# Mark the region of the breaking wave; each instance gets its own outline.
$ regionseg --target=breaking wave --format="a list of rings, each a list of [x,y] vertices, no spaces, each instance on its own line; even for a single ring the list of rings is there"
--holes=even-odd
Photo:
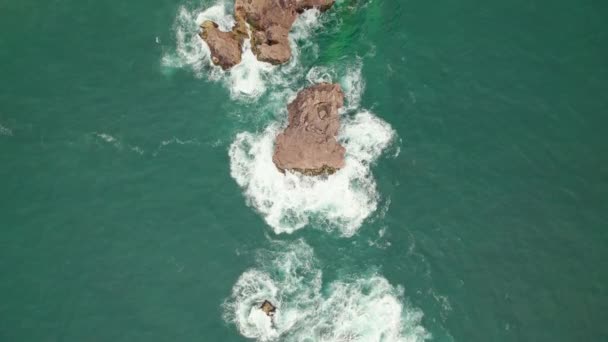
[[[315,52],[319,48],[308,38],[314,30],[320,26],[319,11],[315,9],[308,10],[298,16],[291,30],[290,36],[290,45],[292,49],[292,59],[286,65],[276,66],[269,63],[258,61],[251,49],[250,41],[246,40],[243,46],[242,62],[229,70],[225,71],[211,62],[210,50],[207,45],[198,35],[200,24],[207,20],[211,20],[217,23],[221,30],[230,31],[234,23],[231,6],[232,2],[220,1],[203,10],[198,9],[192,10],[182,6],[179,10],[174,23],[175,39],[175,50],[163,55],[162,60],[162,66],[169,68],[190,68],[197,77],[206,77],[211,80],[221,82],[229,89],[232,98],[244,100],[255,100],[266,91],[268,84],[279,87],[287,87],[296,81],[302,72],[299,62],[300,48]]]
[[[375,274],[343,281],[335,281],[323,287],[321,269],[310,246],[300,240],[293,243],[278,242],[275,249],[258,254],[256,266],[241,275],[232,289],[232,294],[223,305],[225,321],[234,323],[243,336],[261,341],[273,341],[279,339],[283,341],[377,341],[390,342],[423,341],[431,336],[421,325],[423,314],[420,310],[410,307],[404,299],[404,289],[400,286],[394,287],[383,277]],[[276,305],[276,312],[272,318],[266,315],[259,307],[265,299]]]

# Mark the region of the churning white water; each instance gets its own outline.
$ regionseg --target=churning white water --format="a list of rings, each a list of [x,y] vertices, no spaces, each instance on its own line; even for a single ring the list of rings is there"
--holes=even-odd
[[[203,10],[191,10],[182,6],[179,10],[175,20],[174,28],[176,45],[174,50],[164,55],[162,59],[162,66],[172,68],[190,68],[197,77],[206,77],[211,80],[223,83],[230,91],[232,98],[241,100],[254,101],[266,92],[269,85],[279,88],[289,86],[303,73],[299,64],[300,47],[313,51],[317,49],[315,44],[307,38],[319,25],[319,11],[315,9],[308,10],[301,14],[293,25],[290,35],[290,44],[292,51],[292,59],[284,66],[275,66],[265,62],[258,61],[251,49],[250,41],[246,40],[243,46],[242,62],[229,70],[225,71],[211,62],[210,50],[206,43],[198,36],[199,27],[204,21],[209,20],[216,22],[221,30],[229,32],[234,24],[234,18],[232,14],[232,3],[220,1]]]
[[[239,133],[230,148],[231,175],[243,189],[249,204],[259,211],[276,233],[290,233],[312,222],[329,230],[337,229],[343,236],[352,236],[370,214],[376,210],[378,199],[375,181],[371,173],[370,166],[393,140],[396,134],[389,125],[369,112],[361,112],[343,119],[339,140],[346,149],[346,166],[331,176],[325,177],[309,177],[290,172],[280,173],[272,161],[274,140],[280,129],[279,124],[273,124],[261,133]]]
[[[331,341],[392,342],[421,341],[431,336],[420,324],[423,315],[420,310],[411,307],[404,301],[404,288],[392,286],[385,278],[376,274],[331,282],[327,286],[323,286],[321,269],[311,248],[302,240],[291,243],[278,242],[275,250],[267,251],[258,254],[256,266],[241,275],[234,286],[231,295],[224,304],[224,320],[235,324],[242,335],[260,341]],[[272,318],[263,313],[259,306],[265,300],[269,300],[277,307],[276,312]]]
[[[276,233],[291,233],[310,224],[328,230],[336,230],[342,235],[348,237],[354,235],[366,218],[376,210],[379,197],[370,168],[382,153],[396,139],[396,134],[390,125],[368,111],[361,110],[353,113],[351,109],[358,107],[364,86],[361,76],[361,63],[356,63],[341,69],[318,67],[312,68],[307,75],[308,83],[329,82],[339,82],[345,92],[346,104],[341,120],[341,127],[338,139],[346,149],[346,166],[331,176],[325,177],[309,177],[290,172],[280,173],[272,161],[275,137],[282,128],[279,122],[272,123],[261,133],[245,132],[239,133],[230,147],[231,175],[243,189],[249,205],[259,211]]]

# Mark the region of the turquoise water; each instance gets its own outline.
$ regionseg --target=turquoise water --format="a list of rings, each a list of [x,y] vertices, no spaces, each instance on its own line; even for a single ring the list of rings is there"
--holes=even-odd
[[[329,13],[305,18],[296,27],[297,58],[290,66],[264,71],[254,64],[232,77],[206,67],[205,54],[194,35],[196,16],[216,2],[131,1],[123,3],[60,1],[45,4],[5,0],[0,6],[0,341],[244,341],[246,334],[265,336],[247,315],[236,315],[234,307],[260,294],[281,300],[278,340],[303,340],[316,330],[328,340],[357,336],[359,341],[375,341],[382,332],[386,341],[429,338],[439,341],[607,341],[608,329],[603,321],[608,308],[608,147],[603,130],[608,126],[608,51],[607,4],[599,1],[508,2],[340,1]],[[265,161],[274,130],[284,123],[286,102],[311,79],[339,81],[347,91],[344,140],[354,166],[327,184],[282,183]],[[253,292],[238,292],[250,283]]]

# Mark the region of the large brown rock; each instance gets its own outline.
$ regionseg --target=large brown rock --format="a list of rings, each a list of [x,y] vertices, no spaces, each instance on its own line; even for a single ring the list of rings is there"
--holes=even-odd
[[[253,34],[252,45],[252,49],[258,60],[277,65],[287,62],[291,57],[291,51],[288,36],[289,30],[279,25],[274,25],[263,31],[257,31]]]
[[[338,84],[321,83],[305,89],[298,93],[296,99],[288,105],[289,119],[288,127],[276,137],[273,162],[280,171],[291,170],[310,175],[330,174],[344,167],[344,160],[345,150],[336,139],[340,125],[338,109],[343,106],[344,94]]]
[[[258,60],[276,64],[286,63],[291,57],[291,49],[289,43],[288,34],[298,14],[307,9],[316,8],[322,11],[329,9],[336,0],[235,0],[234,10],[236,23],[231,32],[220,32],[216,24],[203,23],[201,36],[210,47],[213,63],[227,69],[239,63],[242,50],[242,43],[245,38],[251,36],[252,49]],[[248,23],[252,32],[249,34],[246,23]]]

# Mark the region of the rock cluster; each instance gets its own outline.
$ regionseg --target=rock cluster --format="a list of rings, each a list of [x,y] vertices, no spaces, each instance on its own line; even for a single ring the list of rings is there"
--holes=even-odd
[[[291,58],[291,50],[288,38],[288,34],[298,14],[307,9],[316,8],[322,11],[328,10],[336,0],[235,0],[234,10],[236,23],[230,32],[220,31],[217,24],[211,21],[202,22],[200,36],[208,45],[210,49],[213,63],[225,69],[229,69],[241,61],[242,46],[244,39],[251,37],[252,49],[258,60],[276,64],[286,63]],[[247,23],[252,31],[248,30]]]
[[[288,106],[289,120],[288,127],[276,137],[273,162],[280,171],[290,170],[309,175],[331,174],[344,166],[345,148],[339,144],[336,138],[340,125],[338,109],[343,106],[344,94],[338,84],[321,83],[304,89],[298,93],[295,99]]]

